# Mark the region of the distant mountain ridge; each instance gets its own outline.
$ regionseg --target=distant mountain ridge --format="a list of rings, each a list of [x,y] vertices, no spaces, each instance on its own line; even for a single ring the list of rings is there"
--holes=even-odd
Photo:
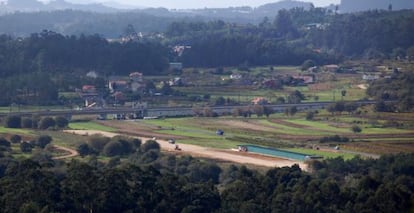
[[[11,13],[16,11],[23,12],[33,12],[44,11],[63,10],[70,9],[75,10],[95,12],[108,13],[118,12],[122,10],[113,7],[109,7],[104,5],[100,3],[82,4],[76,4],[63,0],[53,0],[47,3],[43,3],[39,1],[35,0],[9,0],[1,5],[0,6],[0,13]]]
[[[339,10],[344,13],[364,11],[376,9],[386,10],[390,9],[394,10],[409,9],[414,9],[414,0],[341,0],[339,7]]]
[[[70,0],[53,0],[47,3],[43,3],[37,0],[8,0],[7,4],[0,0],[0,34],[6,34],[16,36],[27,36],[34,32],[39,32],[46,29],[67,35],[94,34],[97,33],[108,38],[118,38],[121,34],[123,29],[129,24],[133,24],[137,31],[142,32],[162,32],[166,30],[167,26],[173,22],[180,21],[204,21],[221,20],[225,22],[237,24],[260,24],[267,16],[267,20],[273,20],[281,9],[288,9],[300,7],[308,10],[313,7],[313,3],[293,0],[285,0],[267,4],[254,8],[248,6],[240,7],[218,8],[190,9],[175,9],[171,10],[164,8],[128,8],[127,4],[124,9],[120,9],[109,7],[110,3],[103,3],[79,4],[67,2]],[[379,9],[388,10],[389,6],[393,10],[407,9],[414,8],[414,0],[342,0],[340,5],[331,5],[323,9],[330,13],[338,8],[338,13],[346,13],[356,11]]]
[[[236,15],[241,17],[239,18],[246,19],[247,15],[255,19],[259,18],[260,19],[266,16],[274,16],[279,10],[284,9],[288,10],[292,8],[301,7],[307,9],[313,7],[313,3],[309,2],[297,0],[284,0],[262,5],[256,8],[248,6],[237,7],[219,8],[187,9],[170,10],[165,8],[147,8],[128,5],[124,5],[111,1],[103,3],[96,3],[82,4],[72,3],[66,0],[53,0],[47,3],[43,3],[37,0],[7,0],[7,2],[0,2],[0,14],[8,13],[12,13],[16,11],[25,12],[51,11],[56,10],[63,10],[67,9],[94,12],[105,13],[122,12],[132,10],[139,10],[152,15],[158,15],[165,16],[171,13],[183,13],[188,16],[197,15],[209,17],[226,18],[234,19]],[[325,8],[331,9],[338,6],[339,12],[343,13],[356,12],[377,9],[387,10],[390,9],[396,10],[407,9],[414,9],[414,0],[341,0],[339,5],[330,5]],[[162,9],[162,13],[160,14],[160,9]]]
[[[128,5],[121,6],[113,2],[101,3],[81,4],[71,3],[66,0],[53,0],[47,3],[43,3],[37,0],[8,0],[7,4],[0,5],[0,14],[11,14],[17,11],[22,12],[38,12],[47,11],[68,10],[92,12],[103,13],[131,12],[138,13],[144,13],[152,16],[161,17],[177,18],[194,17],[200,17],[208,20],[215,19],[221,19],[228,22],[245,23],[258,23],[263,20],[264,17],[275,17],[280,9],[289,9],[297,7],[301,7],[308,9],[311,7],[312,3],[293,0],[285,0],[267,4],[254,8],[247,6],[240,7],[218,8],[188,9],[177,9],[171,10],[164,8],[140,8],[132,7],[128,8]]]
[[[163,9],[170,12],[175,12],[209,16],[214,15],[228,16],[233,14],[254,14],[263,16],[274,15],[278,10],[285,9],[289,9],[297,7],[302,7],[308,9],[313,3],[293,0],[284,0],[267,4],[254,8],[247,6],[239,7],[217,8],[190,9],[182,10],[169,10],[165,8],[146,8],[119,4],[115,2],[80,4],[73,3],[63,0],[53,0],[47,3],[43,3],[37,0],[9,0],[1,5],[0,6],[0,11],[12,12],[16,11],[25,12],[35,12],[42,11],[61,10],[70,9],[75,10],[106,13],[117,12],[128,10],[143,10],[151,14],[151,12],[160,12],[156,9]],[[156,13],[151,15],[157,15]]]

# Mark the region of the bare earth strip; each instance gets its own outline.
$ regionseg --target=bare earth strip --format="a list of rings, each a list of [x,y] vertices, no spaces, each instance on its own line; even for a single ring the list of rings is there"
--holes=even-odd
[[[302,169],[307,170],[307,165],[300,161],[296,161],[278,158],[249,153],[243,153],[235,151],[231,151],[208,148],[194,145],[184,144],[179,144],[179,147],[183,150],[179,151],[174,150],[175,145],[170,144],[165,140],[156,139],[160,145],[163,150],[170,152],[180,152],[184,153],[189,154],[196,157],[202,157],[233,162],[241,164],[249,164],[261,166],[272,167],[278,167],[291,166],[297,163]],[[100,134],[107,137],[113,137],[120,134],[115,133],[93,130],[65,130],[65,132],[82,135],[87,135]],[[143,141],[151,139],[149,138],[138,137]]]

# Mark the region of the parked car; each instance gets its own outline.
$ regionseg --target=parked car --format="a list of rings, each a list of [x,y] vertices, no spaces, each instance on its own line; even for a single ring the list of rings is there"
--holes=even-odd
[[[171,144],[175,144],[175,140],[173,139],[168,139],[168,143]]]

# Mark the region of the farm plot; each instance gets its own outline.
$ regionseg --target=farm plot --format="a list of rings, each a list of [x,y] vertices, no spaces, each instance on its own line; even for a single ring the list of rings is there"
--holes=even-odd
[[[402,129],[393,127],[382,128],[370,126],[367,122],[371,118],[364,118],[356,116],[346,115],[339,115],[332,117],[328,114],[318,115],[315,120],[309,121],[304,119],[302,114],[293,117],[289,117],[278,115],[273,115],[269,118],[239,118],[229,117],[207,118],[177,118],[131,121],[98,121],[99,124],[113,128],[119,133],[145,137],[156,137],[162,139],[173,138],[184,144],[192,144],[207,147],[223,149],[235,148],[239,144],[252,144],[280,148],[294,148],[298,149],[305,154],[314,154],[315,150],[309,149],[316,145],[322,148],[316,152],[322,152],[322,156],[328,157],[342,156],[348,159],[355,155],[354,153],[364,152],[378,154],[405,152],[409,152],[414,151],[414,130],[411,128]],[[348,138],[348,142],[328,141],[323,143],[319,142],[321,138],[334,136],[337,135],[341,138]],[[352,151],[349,153],[345,152],[331,153],[330,150],[339,143],[342,149]],[[355,121],[359,121],[362,132],[358,133],[354,133],[350,128],[355,125]],[[216,135],[217,129],[223,130],[225,135]]]
[[[286,147],[303,146],[297,141],[302,141],[309,138],[309,135],[303,135],[298,140],[297,135],[291,135],[284,133],[283,137],[290,140],[282,140],[279,136],[287,128],[292,128],[281,125],[281,128],[275,127],[269,121],[267,124],[265,119],[242,119],[225,117],[227,118],[177,118],[157,120],[143,120],[132,123],[120,121],[100,121],[102,124],[117,128],[119,133],[132,133],[137,136],[155,136],[162,139],[173,138],[178,139],[178,142],[184,144],[190,144],[221,149],[225,149],[236,148],[238,144],[253,144],[274,147]],[[224,131],[224,136],[216,135],[216,129],[220,129]],[[320,137],[316,134],[311,136],[315,141]],[[340,152],[337,156],[344,156]],[[312,133],[312,130],[307,131]]]

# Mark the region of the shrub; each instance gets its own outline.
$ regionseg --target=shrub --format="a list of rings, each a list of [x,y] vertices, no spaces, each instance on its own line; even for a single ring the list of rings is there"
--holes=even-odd
[[[69,123],[68,119],[64,118],[66,117],[59,116],[55,118],[55,122],[57,127],[59,128],[63,128],[67,127]]]
[[[302,71],[306,70],[317,65],[316,64],[313,60],[307,59],[309,60],[305,60],[302,65],[301,68]]]
[[[110,138],[102,136],[103,135],[93,135],[89,138],[88,145],[97,153],[101,153],[103,151],[104,147],[110,140]]]
[[[345,137],[341,137],[337,135],[333,135],[335,136],[330,136],[322,137],[319,141],[320,143],[333,142],[340,142],[342,143],[349,142],[349,138]]]
[[[38,128],[38,123],[39,125],[40,119],[41,119],[39,115],[33,115],[31,119],[32,121],[32,128]]]
[[[220,167],[215,164],[209,163],[191,163],[189,167],[189,173],[187,174],[190,180],[193,182],[201,183],[211,181],[214,183],[218,183],[221,171],[222,171]]]
[[[24,128],[32,128],[33,126],[33,120],[30,118],[23,118],[21,122],[21,127]]]
[[[20,143],[22,139],[23,138],[19,135],[13,135],[10,137],[10,141],[13,143]]]
[[[122,150],[121,151],[121,155],[129,154],[134,152],[136,149],[134,145],[126,138],[121,138],[123,139],[120,139],[116,142],[119,142],[121,146]]]
[[[49,117],[45,117],[41,119],[38,125],[38,128],[41,129],[47,129],[51,127],[54,127],[56,124],[55,120],[53,118]]]
[[[0,146],[9,147],[11,146],[10,142],[4,138],[2,136],[0,139]]]
[[[146,152],[152,149],[153,150],[159,151],[160,149],[160,145],[154,140],[148,140],[143,144],[142,143],[141,148],[142,152]]]
[[[121,160],[119,156],[115,156],[117,157],[112,157],[108,162],[107,166],[110,168],[114,168],[120,164],[121,162]]]
[[[131,139],[132,146],[133,145],[135,148],[135,150],[140,148],[140,147],[142,143],[142,141],[141,140],[137,138],[135,138]]]
[[[306,120],[313,120],[315,113],[311,111],[310,111],[308,112],[307,112],[306,116]]]
[[[114,156],[118,156],[123,154],[123,149],[122,144],[118,141],[111,141],[104,146],[103,151],[103,155],[110,157]]]
[[[92,148],[87,144],[85,143],[83,143],[79,145],[76,150],[77,150],[80,156],[83,157],[90,154],[94,153]]]
[[[385,122],[383,126],[384,127],[392,127],[399,128],[404,126],[404,124],[393,120],[389,120]]]
[[[295,106],[291,107],[289,107],[285,109],[285,114],[287,115],[294,116],[298,111],[297,107]]]
[[[273,108],[268,106],[264,106],[264,114],[267,118],[268,117],[273,113],[274,113]]]
[[[158,151],[155,149],[150,149],[150,150],[142,155],[140,160],[142,164],[143,163],[150,163],[158,159],[159,157],[159,151]]]
[[[12,128],[21,128],[21,118],[20,116],[16,116],[12,115],[13,116],[8,116],[6,119],[5,123],[5,127]]]
[[[23,153],[27,153],[31,152],[33,147],[30,143],[26,142],[22,142],[20,145],[20,149]]]
[[[276,101],[276,104],[284,104],[286,101],[284,97],[278,97]]]
[[[43,148],[47,147],[45,146],[52,142],[53,139],[51,139],[53,138],[47,135],[42,135],[38,137],[36,141],[36,145],[42,148]]]
[[[354,133],[358,133],[362,132],[362,130],[359,126],[355,125],[354,124],[351,128],[351,129]]]

